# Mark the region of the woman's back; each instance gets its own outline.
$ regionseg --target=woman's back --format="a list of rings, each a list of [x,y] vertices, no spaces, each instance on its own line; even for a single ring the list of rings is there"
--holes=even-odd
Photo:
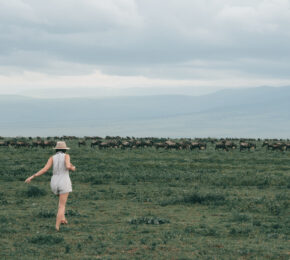
[[[57,152],[53,157],[53,175],[58,175],[69,174],[69,170],[66,167],[65,157],[65,153],[59,152]]]

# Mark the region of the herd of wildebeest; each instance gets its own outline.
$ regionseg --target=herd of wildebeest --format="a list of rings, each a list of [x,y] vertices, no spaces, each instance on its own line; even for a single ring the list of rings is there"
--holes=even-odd
[[[104,138],[96,136],[91,137],[87,136],[81,138],[74,136],[55,136],[53,137],[48,137],[44,138],[40,137],[32,138],[34,137],[20,137],[8,138],[0,137],[0,147],[10,147],[19,148],[23,147],[30,148],[53,148],[56,144],[56,140],[76,140],[79,147],[84,146],[88,146],[92,148],[106,149],[110,148],[129,149],[153,147],[157,149],[193,150],[197,149],[200,150],[206,150],[209,144],[213,145],[216,150],[221,150],[228,151],[236,149],[243,150],[254,150],[257,148],[257,144],[260,144],[262,148],[269,150],[287,151],[290,147],[290,140],[274,139],[249,139],[227,138],[223,139],[209,138],[194,138],[196,139],[186,138],[176,139],[149,137],[141,138],[133,137],[107,136]]]

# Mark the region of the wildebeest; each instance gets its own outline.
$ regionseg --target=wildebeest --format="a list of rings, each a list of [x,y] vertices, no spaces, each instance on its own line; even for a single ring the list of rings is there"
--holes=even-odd
[[[33,140],[32,143],[31,147],[39,147],[40,146],[41,148],[42,142],[41,140]]]
[[[152,147],[153,143],[151,140],[145,140],[143,143],[143,147]]]
[[[98,144],[98,148],[101,149],[105,148],[109,148],[110,146],[109,142],[101,142]]]
[[[67,136],[66,135],[62,136],[62,139],[65,140],[75,140],[78,138],[75,136]]]
[[[286,144],[284,143],[277,142],[279,143],[268,144],[267,149],[276,150],[284,151],[286,148]]]
[[[217,142],[215,146],[215,150],[217,150],[221,149],[226,150],[225,142],[221,141],[219,142]]]
[[[183,142],[178,142],[177,145],[179,150],[185,150],[189,148],[190,144],[188,142],[182,141]]]
[[[269,143],[268,141],[264,141],[262,147],[266,146],[266,149],[269,150],[269,149],[274,150],[278,150],[282,151],[287,150],[287,144],[281,142]]]
[[[197,142],[192,142],[189,147],[191,149],[189,150],[199,149],[199,143]]]
[[[142,148],[151,147],[153,144],[154,143],[150,140],[146,140],[140,139],[142,140],[133,140],[133,146],[137,148]]]
[[[199,149],[201,150],[205,150],[207,148],[207,144],[202,142],[199,142]]]
[[[223,140],[221,141],[217,143],[216,142],[215,150],[223,149],[224,150],[229,151],[229,149],[236,149],[237,147],[237,146],[234,142],[226,140]]]
[[[118,148],[121,143],[121,141],[119,140],[106,140],[108,141],[101,142],[98,144],[98,148],[100,149],[107,148]]]
[[[155,142],[153,146],[157,149],[161,148],[165,148],[166,147],[165,143],[159,142],[156,143]]]
[[[234,142],[230,141],[226,141],[225,144],[226,148],[229,149],[229,148],[232,149],[236,149],[237,147],[237,146]]]
[[[130,148],[132,148],[132,143],[131,143],[127,141],[123,141],[120,146],[121,149]]]
[[[91,148],[92,148],[99,145],[102,141],[100,140],[93,140],[91,143]]]
[[[15,148],[26,147],[30,147],[31,146],[30,143],[22,141],[17,141],[15,144]]]
[[[178,147],[177,143],[170,141],[166,141],[165,144],[165,149],[178,149]]]
[[[56,143],[55,141],[48,140],[50,141],[44,141],[41,143],[41,147],[44,148],[49,147],[53,147],[57,144]]]
[[[240,145],[240,151],[241,151],[245,149],[251,150],[249,149],[253,148],[256,149],[256,144],[247,142],[241,142]]]
[[[56,142],[52,140],[33,140],[31,145],[30,143],[30,147],[42,147],[43,149],[47,147],[50,148],[55,146],[56,144]]]
[[[86,146],[86,141],[84,140],[79,140],[78,143],[78,147],[82,146],[80,145]]]
[[[191,151],[192,150],[197,149],[201,150],[205,150],[207,146],[206,143],[198,142],[192,142],[189,147]]]
[[[9,141],[1,141],[0,144],[0,146],[4,146],[8,147],[9,145]]]
[[[262,145],[262,147],[267,146],[267,150],[268,148],[269,142],[268,141],[264,141]]]

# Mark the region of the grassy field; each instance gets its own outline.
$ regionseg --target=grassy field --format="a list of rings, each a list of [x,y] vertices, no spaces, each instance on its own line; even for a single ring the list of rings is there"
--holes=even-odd
[[[256,151],[214,151],[214,145],[209,145],[206,151],[172,151],[150,148],[130,150],[109,149],[105,150],[92,149],[88,146],[79,148],[76,141],[66,141],[70,149],[71,160],[78,170],[71,174],[73,191],[69,196],[66,211],[69,224],[61,227],[61,231],[57,233],[54,228],[58,202],[58,197],[51,192],[49,186],[51,171],[35,179],[29,184],[25,184],[24,180],[44,166],[49,156],[53,154],[52,149],[32,148],[14,148],[0,147],[0,259],[234,259],[290,259],[289,241],[290,229],[289,207],[290,169],[290,152],[267,151],[258,144]]]

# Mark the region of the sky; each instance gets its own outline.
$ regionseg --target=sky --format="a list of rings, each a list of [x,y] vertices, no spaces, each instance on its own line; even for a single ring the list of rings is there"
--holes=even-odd
[[[58,96],[82,96],[86,94],[100,96],[123,95],[176,94],[200,95],[226,88],[243,88],[263,86],[290,86],[290,30],[290,0],[105,0],[52,0],[48,1],[34,0],[0,0],[0,94],[20,94],[45,97]]]

